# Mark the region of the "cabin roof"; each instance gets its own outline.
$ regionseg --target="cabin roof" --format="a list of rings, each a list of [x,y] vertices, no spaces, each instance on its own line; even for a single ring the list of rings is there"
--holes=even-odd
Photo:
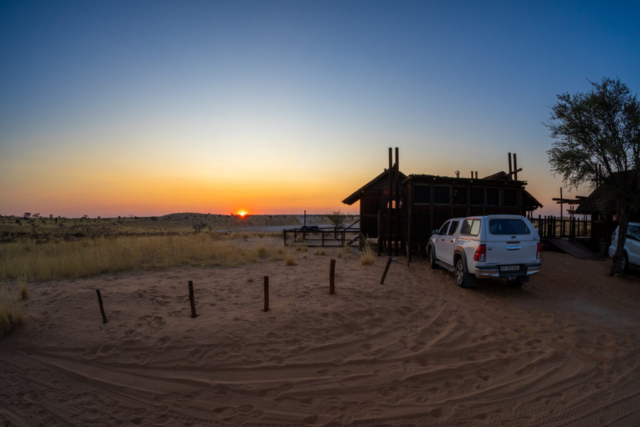
[[[576,214],[589,214],[599,212],[599,200],[603,197],[605,190],[603,185],[597,188],[579,204],[575,211]]]
[[[502,171],[496,173],[483,178],[481,179],[486,180],[504,180],[508,179],[508,175],[506,172]]]
[[[525,189],[523,189],[523,195],[527,200],[528,198],[528,203],[525,203],[528,207],[533,208],[542,208],[543,206],[534,196]]]
[[[425,174],[412,174],[407,177],[406,181],[412,180],[419,181],[443,181],[456,182],[461,184],[465,184],[469,183],[487,181],[496,181],[500,179],[487,179],[491,177],[481,178],[466,178],[460,177],[460,178],[444,176]],[[522,186],[527,185],[527,181],[504,180],[504,183],[516,186]],[[494,174],[493,176],[498,174]]]
[[[601,211],[600,200],[606,199],[606,194],[608,190],[606,185],[600,185],[588,196],[582,201],[576,209],[574,213],[581,214],[589,214],[599,212]],[[622,180],[625,176],[625,172],[614,172],[608,179]],[[626,176],[628,180],[634,179],[633,171],[629,171]],[[640,179],[639,175],[637,179]],[[606,184],[606,178],[604,182]]]
[[[385,169],[383,172],[364,185],[342,201],[343,204],[352,205],[356,202],[361,198],[363,193],[369,189],[374,186],[380,181],[386,178],[387,180],[389,170]],[[408,177],[400,171],[399,173],[401,180],[403,180]]]

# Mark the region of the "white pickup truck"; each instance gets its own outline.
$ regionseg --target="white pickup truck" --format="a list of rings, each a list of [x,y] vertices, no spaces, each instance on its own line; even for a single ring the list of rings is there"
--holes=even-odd
[[[455,283],[461,287],[475,287],[475,279],[492,278],[506,278],[509,286],[520,287],[529,280],[529,276],[540,272],[542,247],[538,233],[527,218],[517,215],[490,215],[474,217],[449,219],[439,230],[435,230],[427,246],[431,268],[442,267],[455,273]]]

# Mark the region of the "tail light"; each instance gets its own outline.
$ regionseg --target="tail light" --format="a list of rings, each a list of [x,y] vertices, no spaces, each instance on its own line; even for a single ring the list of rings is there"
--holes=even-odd
[[[536,259],[541,259],[542,245],[539,241],[537,244],[537,248]]]
[[[474,255],[474,261],[481,262],[485,262],[486,260],[486,244],[482,244],[478,246]]]

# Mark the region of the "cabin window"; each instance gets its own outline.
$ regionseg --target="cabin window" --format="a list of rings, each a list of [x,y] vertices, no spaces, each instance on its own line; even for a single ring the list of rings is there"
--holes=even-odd
[[[454,204],[459,205],[466,205],[467,203],[467,189],[464,187],[454,187]]]
[[[499,188],[487,188],[486,191],[486,205],[489,206],[500,206]]]
[[[449,186],[434,186],[434,204],[451,204],[451,190]]]
[[[518,201],[517,192],[519,190],[513,189],[504,189],[503,192],[504,206],[509,207],[514,207],[518,205]]]
[[[475,187],[470,189],[470,197],[471,205],[482,206],[484,202],[483,191],[483,189],[479,187]]]
[[[414,204],[430,204],[431,187],[429,185],[419,184],[415,184],[413,190],[413,198]]]

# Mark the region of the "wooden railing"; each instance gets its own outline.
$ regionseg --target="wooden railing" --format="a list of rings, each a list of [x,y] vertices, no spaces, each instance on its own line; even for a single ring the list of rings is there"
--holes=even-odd
[[[532,218],[531,221],[542,239],[567,238],[572,240],[579,237],[591,237],[591,220],[582,220],[575,218],[567,219],[569,218],[561,218],[553,216],[538,216],[538,218]]]
[[[313,230],[299,228],[283,230],[283,238],[285,246],[329,247],[359,246],[362,241],[360,230],[359,228],[343,228],[329,227],[327,228],[320,228]]]

